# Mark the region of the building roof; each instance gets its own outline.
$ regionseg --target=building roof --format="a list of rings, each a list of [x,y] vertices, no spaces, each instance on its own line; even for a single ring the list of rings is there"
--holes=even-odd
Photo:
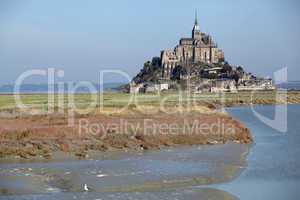
[[[194,39],[192,38],[181,38],[180,41],[185,41],[183,40],[188,41],[194,41]]]

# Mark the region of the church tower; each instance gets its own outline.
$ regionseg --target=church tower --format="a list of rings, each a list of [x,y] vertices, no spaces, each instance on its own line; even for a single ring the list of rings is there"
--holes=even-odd
[[[197,11],[196,9],[195,16],[195,21],[194,26],[192,32],[192,38],[195,40],[201,40],[201,34],[200,29],[198,23],[197,15]]]

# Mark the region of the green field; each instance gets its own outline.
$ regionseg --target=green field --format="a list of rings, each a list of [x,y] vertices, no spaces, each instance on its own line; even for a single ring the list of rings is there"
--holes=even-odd
[[[163,103],[164,105],[169,106],[177,105],[181,103],[184,104],[190,103],[207,102],[220,105],[221,104],[228,106],[238,104],[261,104],[284,103],[284,99],[276,102],[276,97],[284,97],[284,93],[271,91],[258,91],[254,92],[227,93],[217,94],[208,93],[202,94],[172,93],[150,94],[141,94],[133,95],[122,93],[87,94],[61,95],[54,95],[54,107],[62,106],[67,109],[76,105],[77,108],[84,108],[92,104],[96,107],[104,106],[102,107],[113,108],[120,108],[129,105],[157,106]],[[24,94],[19,97],[26,107],[32,108],[47,109],[49,103],[47,94]],[[16,109],[17,106],[14,95],[0,95],[0,110],[5,110]],[[300,103],[300,92],[288,92],[288,103]]]

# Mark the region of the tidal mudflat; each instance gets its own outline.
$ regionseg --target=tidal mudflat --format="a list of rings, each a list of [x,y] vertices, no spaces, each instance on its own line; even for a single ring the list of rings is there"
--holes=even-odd
[[[157,151],[158,150],[136,153],[126,153],[114,155],[106,154],[106,157],[95,157],[85,160],[73,160],[42,162],[37,162],[11,163],[1,164],[0,175],[1,183],[0,181],[1,195],[6,198],[17,199],[21,198],[30,199],[38,198],[51,199],[56,196],[62,199],[68,199],[71,197],[86,198],[99,198],[103,197],[108,198],[118,198],[130,197],[138,199],[177,198],[184,198],[188,197],[196,199],[202,196],[207,198],[224,196],[228,199],[232,199],[231,195],[216,189],[188,189],[192,186],[215,184],[232,180],[246,167],[246,159],[250,146],[246,144],[241,144],[229,143],[222,145],[206,145],[191,147],[170,148]],[[85,192],[85,184],[89,190]],[[182,194],[181,190],[185,190]]]

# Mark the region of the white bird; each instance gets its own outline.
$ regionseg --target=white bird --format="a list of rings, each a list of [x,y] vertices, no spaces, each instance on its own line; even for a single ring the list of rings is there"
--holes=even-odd
[[[87,185],[88,184],[84,184],[84,191],[89,191],[89,189]]]
[[[106,177],[108,175],[104,174],[98,174],[97,177],[101,178],[102,177]]]

